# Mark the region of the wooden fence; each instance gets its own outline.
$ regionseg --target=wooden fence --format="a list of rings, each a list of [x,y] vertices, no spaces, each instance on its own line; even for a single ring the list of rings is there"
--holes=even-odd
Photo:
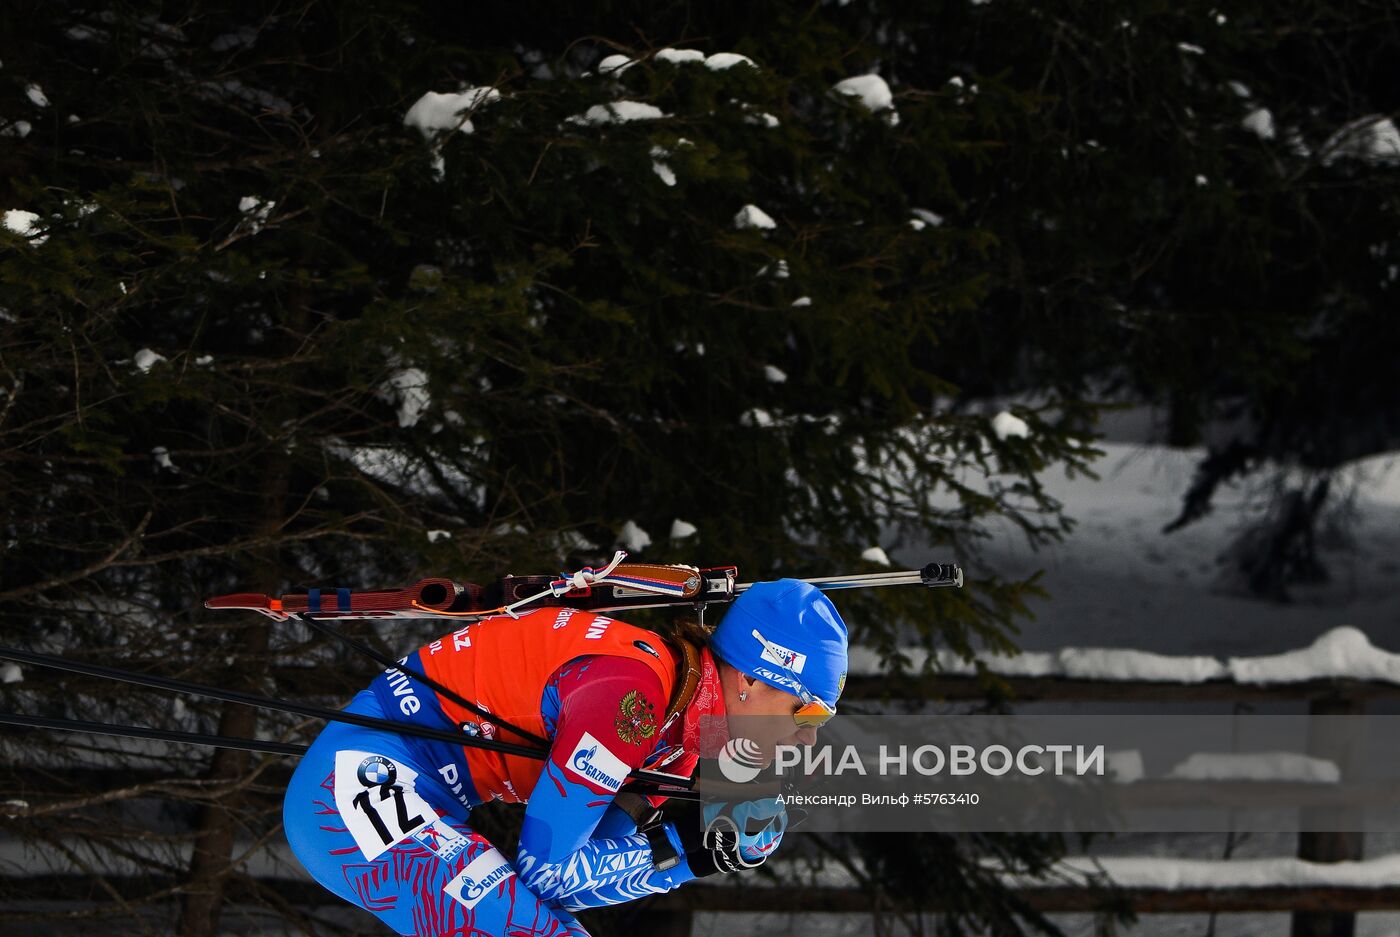
[[[1352,937],[1356,912],[1400,910],[1400,885],[1373,888],[1313,887],[1127,888],[1108,892],[1066,887],[1023,887],[1016,894],[1041,912],[1089,912],[1104,909],[1113,898],[1140,913],[1291,912],[1293,937]],[[1400,699],[1400,684],[1341,679],[1321,679],[1281,684],[1257,685],[1218,679],[1191,684],[1018,676],[1002,678],[1015,702],[1061,701],[1180,702],[1209,701],[1251,702],[1308,700],[1310,714],[1364,714],[1369,700]],[[694,911],[725,912],[868,913],[874,910],[938,912],[943,909],[937,888],[930,888],[915,906],[899,906],[890,897],[842,887],[765,886],[728,881],[721,884],[700,883],[635,904],[628,916],[650,937],[682,937],[689,934]],[[940,675],[924,678],[851,677],[842,699],[918,699],[952,701],[985,699],[986,689],[972,676]],[[1296,857],[1318,863],[1361,859],[1363,844],[1361,833],[1300,833]],[[300,879],[247,878],[233,882],[232,901],[239,893],[281,896],[292,904],[336,900]],[[1231,784],[1212,783],[1212,794],[1242,806],[1254,806],[1273,792],[1296,799],[1297,786],[1286,782],[1241,782]],[[80,876],[48,875],[25,879],[25,891],[34,899],[72,897],[86,890]],[[1135,803],[1180,802],[1180,792],[1190,781],[1143,781],[1133,784]],[[313,696],[325,693],[324,675],[308,669],[303,674],[281,673],[279,684]],[[1360,793],[1363,800],[1379,804],[1400,803],[1400,786],[1377,785]],[[1318,808],[1329,808],[1334,794],[1320,785],[1306,785]],[[144,882],[107,879],[128,894],[142,893]],[[1344,762],[1345,751],[1314,751],[1314,755]],[[1346,802],[1356,804],[1356,787],[1352,787]],[[140,779],[128,774],[124,781],[138,784]]]
[[[1110,701],[1146,703],[1215,701],[1244,702],[1308,701],[1310,715],[1364,715],[1368,701],[1400,698],[1400,684],[1349,679],[1316,679],[1286,683],[1247,684],[1228,679],[1214,679],[1193,683],[1053,677],[1000,676],[1015,702],[1066,701]],[[1309,887],[1118,889],[1115,893],[1139,913],[1177,913],[1292,912],[1291,937],[1353,937],[1356,911],[1400,910],[1400,885],[1368,888]],[[807,912],[870,909],[871,896],[849,890],[795,889],[791,896],[754,888],[761,896],[753,899],[735,897],[732,907],[716,894],[686,898],[682,890],[659,899],[657,906],[680,911],[693,899],[706,911],[752,910],[751,902],[773,909],[779,906]],[[842,699],[900,698],[958,701],[984,700],[987,690],[975,676],[939,675],[923,678],[851,677]],[[1364,842],[1361,832],[1300,832],[1296,858],[1321,863],[1362,859]],[[1046,912],[1092,911],[1104,905],[1105,895],[1081,889],[1030,887],[1016,892],[1033,907]],[[1212,795],[1238,801],[1238,806],[1255,805],[1273,789],[1288,796],[1297,792],[1293,785],[1274,782],[1241,782],[1229,786],[1212,782]],[[1172,801],[1186,782],[1135,782],[1134,801]],[[1316,739],[1308,754],[1344,764],[1350,756],[1341,739]],[[1400,788],[1377,784],[1359,798],[1369,803],[1390,804],[1400,798]],[[1319,809],[1330,807],[1326,791],[1310,793]],[[929,893],[921,910],[937,911],[937,893]],[[1345,801],[1355,805],[1357,789],[1353,786]]]

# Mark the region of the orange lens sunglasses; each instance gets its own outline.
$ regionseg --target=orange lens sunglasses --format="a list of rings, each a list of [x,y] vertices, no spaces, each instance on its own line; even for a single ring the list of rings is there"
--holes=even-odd
[[[822,700],[813,697],[807,701],[794,713],[794,720],[799,728],[814,727],[821,727],[835,715],[835,710],[831,708]],[[811,694],[803,693],[804,698]]]

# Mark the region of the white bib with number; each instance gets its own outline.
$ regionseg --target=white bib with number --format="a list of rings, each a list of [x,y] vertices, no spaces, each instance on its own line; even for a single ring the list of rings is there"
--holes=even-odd
[[[437,820],[439,813],[416,793],[415,782],[418,774],[410,768],[386,756],[370,752],[344,750],[336,753],[334,780],[335,803],[343,821],[367,860],[374,859],[397,843]]]

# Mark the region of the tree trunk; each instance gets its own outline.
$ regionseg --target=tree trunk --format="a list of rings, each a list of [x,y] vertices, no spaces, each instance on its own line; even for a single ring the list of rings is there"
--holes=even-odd
[[[241,798],[231,794],[201,808],[198,832],[186,881],[177,933],[182,937],[215,937],[227,874],[230,870],[235,828],[235,814]],[[220,748],[215,754],[205,779],[233,781],[247,774],[250,753]],[[256,729],[256,714],[249,707],[225,705],[219,724],[219,733],[225,735],[251,737]],[[261,628],[264,646],[266,642],[266,628]],[[252,634],[246,634],[249,639],[256,640]]]
[[[237,814],[243,799],[236,791],[201,808],[192,857],[185,882],[177,933],[180,937],[216,937],[227,878],[231,870]],[[268,669],[269,629],[267,621],[261,617],[231,630],[232,645],[245,661],[245,689],[254,691]],[[274,459],[268,473],[260,535],[273,538],[282,523],[289,481],[287,463]],[[233,783],[247,775],[250,765],[250,752],[222,749],[217,751],[204,778]],[[250,738],[256,736],[258,714],[254,708],[227,703],[222,710],[218,731],[222,735]],[[275,547],[254,561],[252,588],[276,593],[280,574]]]

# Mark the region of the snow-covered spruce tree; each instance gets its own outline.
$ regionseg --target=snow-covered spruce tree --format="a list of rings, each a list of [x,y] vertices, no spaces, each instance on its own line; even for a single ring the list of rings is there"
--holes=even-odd
[[[979,325],[995,239],[974,213],[944,221],[929,206],[955,205],[997,138],[965,120],[957,94],[911,83],[895,99],[875,70],[881,51],[838,17],[777,4],[649,13],[647,36],[705,36],[680,52],[636,39],[641,13],[468,13],[409,3],[248,3],[234,13],[127,5],[86,12],[37,3],[3,11],[4,254],[0,259],[2,629],[6,642],[125,662],[235,687],[340,700],[372,672],[297,631],[197,612],[207,593],[304,585],[374,586],[431,573],[471,578],[604,558],[624,536],[645,559],[738,564],[752,578],[857,568],[869,546],[917,546],[911,558],[970,558],[996,518],[1044,540],[1065,524],[1036,474],[1087,458],[1072,400],[1002,425],[954,408],[945,336]],[[248,847],[276,837],[276,766],[241,754],[179,751],[115,759],[120,780],[83,770],[72,740],[24,735],[7,763],[5,787],[31,804],[4,821],[8,831],[38,845],[65,896],[92,899],[92,912],[133,916],[178,895],[180,934],[213,934],[225,901],[301,913],[243,871]],[[962,594],[861,596],[842,603],[859,642],[890,652],[909,639],[966,650],[977,633],[998,646],[1031,585],[981,578]],[[307,732],[236,707],[167,706],[102,685],[25,673],[3,691],[9,708],[247,734]],[[997,919],[994,890],[958,906],[963,921]],[[968,861],[949,840],[927,839],[946,876]],[[380,638],[389,650],[413,646],[426,633],[408,628]],[[996,114],[1013,127],[1029,105],[1008,94]],[[1007,854],[1041,854],[1053,844],[1028,838]],[[133,788],[131,771],[183,783]],[[148,798],[169,795],[156,820]],[[35,787],[36,763],[55,779]]]
[[[1269,509],[1230,556],[1245,585],[1263,596],[1286,598],[1289,584],[1325,575],[1316,547],[1322,513],[1346,499],[1333,480],[1338,468],[1361,457],[1394,450],[1400,440],[1400,389],[1387,379],[1400,337],[1400,320],[1389,314],[1400,278],[1394,219],[1400,208],[1400,136],[1395,123],[1400,14],[1393,5],[1368,2],[1040,4],[927,4],[871,0],[849,4],[834,14],[844,30],[873,37],[882,73],[898,88],[926,88],[959,103],[960,140],[981,141],[979,156],[950,166],[954,201],[928,204],[956,225],[971,217],[996,241],[982,316],[949,318],[933,369],[963,389],[965,399],[1012,393],[1152,402],[1165,414],[1162,441],[1209,449],[1175,528],[1209,511],[1212,494],[1222,482],[1255,473]]]

